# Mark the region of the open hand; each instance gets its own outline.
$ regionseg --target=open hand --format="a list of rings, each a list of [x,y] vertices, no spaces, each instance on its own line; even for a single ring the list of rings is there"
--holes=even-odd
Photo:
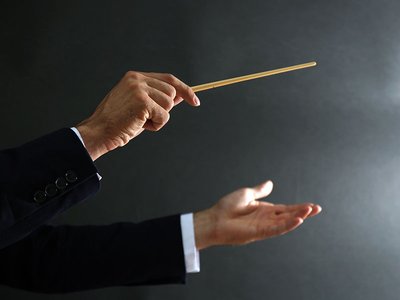
[[[309,203],[289,205],[275,204],[258,200],[267,196],[271,193],[273,186],[272,181],[267,181],[253,188],[243,188],[235,191],[225,196],[211,208],[194,214],[194,219],[196,246],[199,250],[214,245],[233,245],[244,244],[284,234],[296,228],[303,223],[306,218],[314,216],[321,212],[321,206]]]

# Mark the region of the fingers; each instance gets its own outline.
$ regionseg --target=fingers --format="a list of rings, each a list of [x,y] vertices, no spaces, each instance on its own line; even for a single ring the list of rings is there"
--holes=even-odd
[[[154,103],[150,109],[150,114],[147,121],[146,122],[143,127],[147,130],[152,131],[157,131],[161,129],[168,121],[170,116],[169,113],[156,103]]]
[[[174,100],[174,104],[175,106],[182,102],[184,99],[181,97],[180,96],[176,96]]]
[[[275,217],[276,215],[277,219],[282,219],[290,217],[291,218],[300,218],[304,220],[309,216],[312,210],[313,209],[309,206],[305,206],[305,207],[297,209],[298,210],[283,212],[284,213],[279,212],[275,212]]]
[[[137,136],[145,129],[153,131],[157,131],[163,127],[169,119],[169,112],[173,107],[184,99],[192,105],[199,105],[198,99],[195,95],[191,88],[175,77],[169,74],[147,73],[132,71],[128,71],[106,96],[91,117],[80,124],[80,130],[84,132],[83,136],[87,139],[88,132],[93,128],[102,128],[98,130],[100,137],[95,139],[94,146],[88,150],[93,160],[106,153],[118,147],[121,147]],[[103,126],[104,120],[107,120],[107,126]]]
[[[162,92],[172,99],[174,99],[176,96],[176,89],[171,85],[165,82],[155,78],[147,77],[146,82],[148,86],[153,88]]]
[[[313,204],[308,203],[304,203],[302,204],[287,205],[281,204],[275,204],[273,208],[275,214],[278,215],[285,213],[295,213],[299,211],[303,210],[306,208],[310,213],[311,211],[311,205]]]
[[[148,121],[144,124],[144,128],[151,131],[156,131],[162,128],[169,119],[169,111],[176,105],[183,101],[184,98],[192,105],[198,106],[200,104],[198,99],[195,95],[191,88],[171,74],[150,73],[140,72],[145,77],[145,81],[148,87],[147,92],[148,96],[158,105],[154,105]]]
[[[168,112],[174,107],[174,100],[173,102],[174,97],[171,97],[166,94],[163,92],[155,88],[151,87],[149,87],[148,90],[148,96],[158,104],[162,108]]]
[[[175,88],[177,97],[175,105],[182,101],[182,97],[186,102],[193,106],[199,106],[200,102],[198,98],[190,87],[177,78],[173,75],[172,74],[158,73],[147,73],[143,72],[142,74],[146,75],[146,76],[158,79],[173,86]]]
[[[272,181],[268,180],[252,188],[254,195],[254,199],[258,199],[266,197],[271,193],[273,188],[273,184]]]
[[[303,219],[308,217],[312,217],[318,214],[322,211],[322,208],[318,205],[317,205],[310,203],[302,203],[304,204],[286,205],[278,204],[273,206],[274,211],[275,215],[285,214],[283,213],[297,214],[300,218],[302,213],[304,213],[304,217],[302,217]],[[307,214],[304,212],[308,212]]]
[[[259,237],[259,239],[271,238],[272,237],[282,235],[297,228],[298,227],[303,223],[303,219],[301,218],[295,218],[287,216],[287,217],[281,219],[276,221],[273,225],[269,224],[266,224],[264,228],[259,231],[262,233]]]
[[[151,77],[147,76],[146,73],[136,72],[140,76],[139,78],[142,83],[142,90],[147,94],[148,98],[147,107],[149,115],[146,122],[143,126],[144,129],[152,131],[157,131],[161,129],[168,121],[170,117],[169,112],[175,105],[174,99],[177,99],[176,90],[171,84],[164,81]]]
[[[274,235],[281,235],[293,230],[300,226],[303,222],[303,219],[301,218],[291,218],[284,220],[280,221],[278,225],[274,228]]]
[[[312,217],[320,213],[322,210],[321,206],[313,204],[312,206],[312,210],[308,216],[308,217]]]

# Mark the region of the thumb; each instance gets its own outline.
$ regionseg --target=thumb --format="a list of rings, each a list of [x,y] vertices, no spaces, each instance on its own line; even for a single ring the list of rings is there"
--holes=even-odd
[[[266,197],[272,192],[273,188],[273,182],[269,180],[268,180],[252,188],[254,194],[254,198],[255,200],[260,199]]]

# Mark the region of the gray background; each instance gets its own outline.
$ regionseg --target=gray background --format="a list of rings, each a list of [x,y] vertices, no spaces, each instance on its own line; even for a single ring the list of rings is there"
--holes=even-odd
[[[96,163],[103,177],[102,190],[93,198],[62,215],[56,222],[74,224],[106,224],[117,221],[138,221],[167,214],[194,211],[210,206],[223,195],[241,186],[252,185],[270,177],[276,185],[269,201],[286,203],[314,201],[323,205],[323,213],[288,235],[242,247],[225,247],[209,249],[201,253],[201,273],[189,276],[187,285],[150,287],[110,288],[58,296],[47,296],[0,287],[0,299],[272,299],[397,299],[400,292],[399,194],[400,68],[400,1],[353,1],[346,0],[326,1],[262,1],[183,0],[179,1],[11,1],[1,3],[0,11],[1,36],[0,67],[2,148],[14,146],[61,127],[74,125],[89,115],[107,92],[127,70],[172,72],[190,85],[316,60],[318,67],[200,93],[202,106],[197,109],[183,104],[175,109],[167,126],[159,133],[144,133],[127,146],[102,158]]]

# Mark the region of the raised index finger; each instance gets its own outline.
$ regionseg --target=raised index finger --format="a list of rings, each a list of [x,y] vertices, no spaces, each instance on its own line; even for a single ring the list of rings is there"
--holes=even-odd
[[[174,76],[175,75],[164,73],[143,73],[144,75],[158,79],[170,84],[176,89],[177,95],[175,96],[183,98],[186,102],[193,106],[199,106],[200,102],[198,98],[193,91],[190,86],[187,85],[183,82]]]

